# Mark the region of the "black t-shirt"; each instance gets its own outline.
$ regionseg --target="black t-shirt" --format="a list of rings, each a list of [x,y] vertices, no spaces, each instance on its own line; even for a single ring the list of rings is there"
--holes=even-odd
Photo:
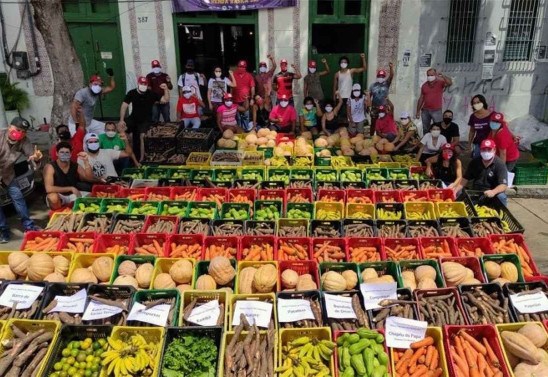
[[[438,122],[440,123],[436,123],[440,126],[441,130],[441,135],[443,135],[446,139],[448,143],[451,143],[453,137],[460,137],[459,127],[456,123],[452,122],[449,125],[446,129],[442,126],[442,122]]]
[[[484,191],[493,189],[501,184],[507,184],[508,171],[504,162],[500,158],[496,156],[493,161],[489,166],[485,167],[481,158],[476,158],[471,161],[463,177],[464,178],[469,181],[474,181],[473,186],[473,190]]]
[[[128,91],[123,101],[128,104],[132,104],[132,112],[129,118],[136,122],[150,121],[152,113],[152,108],[155,102],[160,101],[161,96],[149,90],[144,93],[139,93],[136,89]]]

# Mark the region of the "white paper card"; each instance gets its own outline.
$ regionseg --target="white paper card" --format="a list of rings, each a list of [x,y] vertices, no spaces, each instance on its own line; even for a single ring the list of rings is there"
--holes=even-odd
[[[352,306],[352,298],[338,295],[324,294],[325,301],[325,305],[328,318],[341,319],[356,319],[357,317],[355,312]]]
[[[156,305],[147,309],[145,305],[135,302],[128,316],[127,320],[133,320],[147,323],[152,324],[158,326],[166,326],[169,314],[172,305],[164,304]]]
[[[117,307],[103,304],[93,300],[91,300],[88,305],[86,309],[82,318],[85,321],[95,320],[107,318],[113,316],[122,312],[122,309]]]
[[[360,285],[360,289],[363,296],[364,306],[366,310],[376,309],[381,308],[378,304],[381,300],[388,299],[397,300],[397,282],[391,282],[389,283],[363,283]]]
[[[426,321],[420,321],[392,316],[386,318],[385,329],[386,343],[387,347],[402,348],[409,348],[410,344],[421,340],[425,338],[427,323]]]
[[[0,297],[0,306],[12,307],[16,302],[16,310],[24,310],[30,308],[40,295],[44,289],[44,287],[34,285],[22,284],[9,284],[4,291]]]
[[[82,289],[74,294],[70,296],[55,296],[54,300],[57,300],[57,305],[49,312],[63,312],[77,314],[84,312],[86,303],[87,297],[86,289]]]
[[[255,324],[259,327],[268,328],[270,321],[272,317],[272,310],[274,304],[260,301],[251,301],[241,300],[236,302],[235,310],[234,311],[232,325],[237,327],[240,323],[240,315],[244,314],[247,320],[251,324]]]
[[[216,326],[221,313],[218,300],[213,300],[194,308],[191,312],[187,320],[188,321],[197,325],[204,326]]]
[[[300,299],[284,299],[278,298],[277,300],[278,318],[279,322],[285,323],[288,322],[294,322],[302,320],[314,320],[315,318],[308,300]]]
[[[525,314],[529,314],[541,312],[548,311],[548,299],[543,291],[531,294],[513,294],[509,295],[511,301],[515,308],[521,313]]]

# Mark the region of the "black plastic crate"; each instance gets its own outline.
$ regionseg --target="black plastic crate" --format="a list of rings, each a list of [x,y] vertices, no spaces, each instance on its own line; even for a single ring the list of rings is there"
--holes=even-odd
[[[377,236],[380,237],[386,238],[388,236],[384,235],[383,235],[382,231],[383,227],[394,226],[403,227],[402,234],[398,237],[389,237],[392,238],[406,238],[408,234],[407,224],[407,220],[376,220]]]
[[[496,283],[487,283],[483,284],[462,284],[457,287],[461,296],[462,305],[465,313],[468,318],[469,325],[481,325],[484,323],[474,321],[466,304],[464,298],[466,297],[466,293],[476,290],[480,290],[493,298],[495,294],[501,308],[503,307],[504,302],[507,298],[504,293],[500,285]],[[504,320],[498,323],[506,323],[513,320],[511,310],[509,307],[508,319]],[[510,308],[511,304],[508,299],[508,305]]]
[[[270,235],[275,236],[277,233],[277,222],[273,220],[272,221],[254,220],[248,220],[244,222],[244,231],[246,235],[259,235],[258,233],[254,233],[255,230],[260,229],[269,229],[266,235]],[[272,232],[269,231],[272,230]]]
[[[351,228],[355,225],[359,225],[363,224],[371,227],[373,233],[370,237],[376,237],[378,232],[375,220],[367,219],[344,219],[342,226],[342,232],[344,237],[368,237],[367,235],[360,235],[353,233]]]
[[[485,205],[495,210],[502,215],[501,219],[499,215],[499,217],[502,222],[506,222],[510,231],[506,233],[517,233],[524,234],[525,229],[511,213],[507,207],[503,205],[501,201],[496,197],[490,198],[486,198],[482,191],[477,191],[467,190],[466,193],[470,198],[471,202],[475,205],[477,204],[481,205]]]
[[[208,152],[214,143],[216,137],[214,129],[208,128],[201,128],[199,129],[184,129],[176,136],[176,149],[177,153],[185,154],[187,155],[193,152]]]
[[[116,213],[112,221],[112,223],[108,233],[114,233],[114,231],[116,227],[117,222],[121,220],[135,220],[142,221],[142,225],[140,229],[136,229],[133,233],[137,233],[142,232],[143,229],[145,224],[146,219],[145,215],[132,214],[128,214]]]
[[[377,321],[373,320],[385,309],[370,309],[372,310],[367,310],[369,321],[370,328],[378,330],[383,329],[386,319],[390,315],[387,315],[384,319]],[[414,302],[414,298],[412,292],[409,288],[397,288],[397,294],[398,300],[403,300],[407,301]],[[411,319],[418,320],[419,317],[418,312],[418,308],[416,303],[411,303],[411,307],[413,318]],[[385,308],[390,310],[390,307]]]
[[[424,227],[424,226],[433,228],[437,231],[437,235],[429,236],[427,237],[435,237],[440,236],[442,232],[441,233],[440,225],[438,221],[439,220],[407,220],[408,224],[408,229],[407,231],[410,237],[414,237],[411,232],[414,226],[415,227]],[[425,236],[424,234],[423,237]]]
[[[429,180],[420,180],[418,181],[419,185],[418,189],[421,190],[437,188],[442,188],[444,183],[440,180],[435,179],[431,179]]]
[[[460,217],[458,218],[442,218],[439,220],[441,233],[444,236],[449,236],[449,234],[445,234],[444,230],[443,232],[443,227],[447,225],[448,226],[458,224],[461,229],[471,237],[473,237],[474,236],[472,231],[470,227],[470,221],[468,218]]]
[[[548,287],[544,281],[536,281],[532,282],[527,282],[523,283],[519,282],[515,283],[508,283],[503,286],[503,291],[506,297],[508,297],[508,303],[511,315],[512,315],[515,322],[525,322],[525,319],[520,319],[519,315],[522,315],[512,304],[512,302],[509,297],[509,295],[539,289],[547,295],[548,295]],[[546,316],[547,312],[538,312],[540,313],[530,314],[530,316],[542,314]],[[525,316],[528,314],[522,314]]]
[[[47,319],[46,316],[47,314],[43,312],[46,307],[53,301],[56,296],[71,296],[75,294],[82,289],[87,290],[89,284],[85,283],[50,283],[46,288],[40,309],[38,319]],[[78,316],[82,317],[83,313]]]
[[[462,202],[465,206],[468,217],[472,217],[477,216],[477,212],[475,211],[474,204],[471,199],[470,197],[464,189],[456,199],[456,202]]]
[[[338,220],[330,220],[332,221],[324,220],[311,220],[310,233],[311,237],[316,237],[318,238],[323,237],[334,238],[338,237],[342,237],[343,235],[342,221]],[[315,234],[318,229],[328,229],[334,231],[333,235],[319,236]]]
[[[112,300],[120,299],[127,300],[127,307],[126,318],[131,310],[133,295],[136,291],[134,287],[130,286],[121,286],[109,285],[93,284],[88,287],[88,305],[91,300],[90,296],[96,294],[104,298]],[[126,323],[117,324],[122,317],[122,312],[108,318],[96,320],[84,321],[84,325],[104,325],[103,320],[111,320],[112,325],[118,325],[125,326]]]
[[[8,285],[30,285],[44,287],[44,289],[37,298],[35,302],[36,305],[32,304],[35,306],[34,313],[30,317],[25,319],[36,319],[40,318],[42,302],[44,298],[48,283],[44,282],[21,281],[17,280],[18,281],[3,281],[0,286],[0,295],[3,294]],[[30,310],[32,307],[28,309],[19,309],[25,311]],[[16,312],[20,312],[17,309]],[[18,317],[13,317],[16,318]]]

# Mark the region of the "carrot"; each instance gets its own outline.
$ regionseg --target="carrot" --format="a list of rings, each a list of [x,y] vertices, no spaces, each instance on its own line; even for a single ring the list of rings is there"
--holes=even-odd
[[[483,345],[485,346],[487,353],[487,359],[490,363],[492,365],[497,368],[500,368],[500,363],[492,348],[486,338],[484,336],[483,341]]]
[[[465,346],[464,349],[466,360],[470,369],[470,375],[471,377],[473,376],[472,371],[472,369],[477,368],[477,364],[476,359],[473,354],[472,351],[472,347],[468,346]]]
[[[452,356],[454,360],[454,365],[455,363],[457,367],[456,369],[460,371],[463,375],[465,377],[469,377],[469,369],[467,364],[465,360],[460,357],[457,353],[453,353]]]
[[[432,337],[428,336],[429,337],[426,337],[420,341],[412,343],[410,346],[411,349],[418,349],[422,347],[427,347],[434,344],[434,340]]]
[[[438,367],[439,363],[439,352],[437,348],[434,348],[434,353],[431,364],[430,363],[430,368],[431,370],[435,370]]]
[[[485,356],[487,352],[485,347],[473,337],[465,331],[461,330],[460,332],[459,330],[459,335],[460,335],[479,353]]]
[[[424,362],[426,366],[430,366],[431,362],[432,364],[432,359],[434,355],[434,351],[435,347],[431,345],[432,346],[428,346],[426,354],[425,362]]]
[[[413,368],[413,366],[417,363],[419,358],[426,353],[426,348],[423,346],[415,351],[409,362],[410,367]]]
[[[421,365],[419,366],[418,366],[414,373],[409,376],[412,377],[420,377],[424,376],[424,375],[428,370],[428,369],[425,365]]]
[[[413,354],[413,350],[411,349],[407,349],[401,357],[395,366],[396,370],[399,370],[406,361],[410,360]]]

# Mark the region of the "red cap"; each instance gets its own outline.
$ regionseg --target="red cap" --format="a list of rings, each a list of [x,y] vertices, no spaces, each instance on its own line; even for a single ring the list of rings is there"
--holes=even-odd
[[[148,85],[148,81],[146,77],[142,76],[141,75],[138,79],[138,84],[141,85]]]
[[[308,67],[311,68],[316,68],[317,66],[317,64],[315,60],[311,60],[310,62],[309,60]]]
[[[161,65],[159,61],[157,60],[152,60],[151,65],[152,68],[156,68],[157,67],[161,68]]]
[[[386,106],[382,105],[378,107],[378,111],[381,112],[385,111],[385,107]]]
[[[233,95],[229,93],[225,93],[223,96],[223,100],[230,100],[234,97],[231,96]]]
[[[377,73],[377,77],[386,77],[386,75],[387,75],[385,70],[379,70]]]
[[[282,95],[277,98],[280,100],[288,101],[289,100],[287,95],[285,94]]]
[[[238,63],[238,67],[241,67],[246,68],[247,66],[247,62],[244,60],[240,60]]]
[[[266,67],[267,65],[268,64],[264,61],[262,61],[259,63],[259,67],[264,66]]]
[[[481,142],[480,149],[495,149],[496,147],[496,145],[494,141],[490,139],[486,139]]]
[[[447,143],[443,145],[441,149],[444,150],[454,150],[454,148],[452,144],[448,143]]]
[[[495,122],[502,123],[504,121],[504,117],[502,113],[493,112],[491,115],[491,116],[490,120]]]
[[[288,63],[286,59],[282,59],[280,62],[280,65],[284,65],[283,64],[287,65]]]
[[[92,75],[89,80],[89,83],[96,82],[104,83],[103,82],[103,81],[99,75]]]

